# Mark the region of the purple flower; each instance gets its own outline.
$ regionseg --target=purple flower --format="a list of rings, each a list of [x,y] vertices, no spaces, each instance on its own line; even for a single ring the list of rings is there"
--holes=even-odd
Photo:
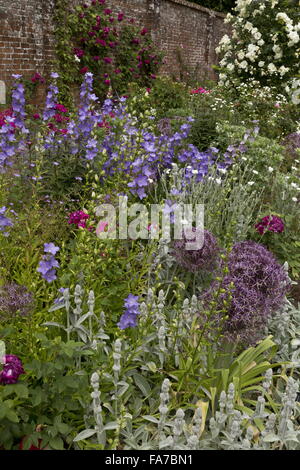
[[[298,152],[300,148],[300,132],[296,132],[286,136],[282,143],[284,146],[288,155],[289,156],[293,159],[295,159],[299,158],[299,154]]]
[[[245,241],[234,245],[227,261],[228,274],[224,276],[221,282],[217,281],[213,282],[210,287],[202,296],[205,306],[213,299],[213,293],[221,288],[223,292],[218,295],[218,304],[214,311],[224,310],[224,302],[227,302],[227,312],[228,318],[223,325],[225,336],[229,341],[241,341],[247,344],[251,344],[258,340],[263,333],[263,329],[270,315],[274,314],[282,305],[285,296],[290,286],[290,282],[284,269],[264,246],[252,241]],[[225,261],[222,265],[225,269]],[[217,318],[217,322],[223,319]]]
[[[18,313],[22,316],[27,315],[31,309],[33,304],[33,297],[32,293],[28,291],[26,287],[13,283],[9,283],[4,285],[0,289],[0,319],[9,320],[13,317]]]
[[[121,317],[119,323],[118,322],[118,327],[123,330],[129,327],[133,327],[137,326],[137,317],[140,313],[139,305],[138,301],[139,297],[132,294],[129,294],[127,298],[125,299],[124,303],[125,311]]]
[[[0,231],[4,232],[3,231],[3,229],[7,228],[5,227],[13,226],[13,223],[10,218],[9,218],[5,216],[5,212],[7,211],[7,208],[4,206],[0,208]]]
[[[45,253],[49,253],[53,255],[55,255],[60,249],[60,248],[56,246],[51,242],[52,243],[45,243],[44,246],[44,251]]]
[[[44,246],[44,252],[46,253],[43,257],[39,264],[37,271],[40,272],[42,276],[47,282],[51,282],[57,278],[56,275],[56,270],[53,268],[57,268],[59,267],[59,263],[58,262],[54,257],[58,250],[59,252],[59,247],[57,247],[52,243],[45,243]]]
[[[175,258],[178,264],[188,271],[193,272],[197,272],[201,270],[212,271],[216,269],[218,262],[218,257],[220,250],[216,240],[212,233],[207,230],[204,230],[204,243],[202,248],[198,250],[186,250],[186,244],[188,240],[185,236],[182,240],[177,240],[173,243],[173,247],[172,254]],[[196,229],[192,227],[192,230],[195,234]]]
[[[0,373],[0,384],[6,385],[9,384],[13,384],[17,383],[18,379],[21,374],[25,374],[21,360],[16,356],[14,355],[5,355],[2,359],[4,366],[1,372]]]

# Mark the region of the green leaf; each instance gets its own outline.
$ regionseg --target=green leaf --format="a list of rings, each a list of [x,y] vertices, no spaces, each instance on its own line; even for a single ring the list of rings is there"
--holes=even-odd
[[[87,439],[97,433],[95,429],[86,429],[78,434],[73,440],[75,442],[81,441],[82,440]]]
[[[274,433],[270,433],[268,434],[263,437],[263,441],[268,442],[275,442],[280,441],[280,438],[276,435]]]
[[[5,417],[10,421],[14,423],[18,423],[19,421],[19,419],[16,413],[14,413],[16,412],[10,409],[8,409],[7,408]]]
[[[108,423],[103,427],[103,431],[109,430],[113,430],[118,428],[118,423],[115,421],[113,421]]]
[[[133,374],[133,377],[135,382],[138,387],[142,392],[145,397],[148,397],[151,393],[151,389],[149,384],[145,378],[139,374]]]
[[[1,358],[5,355],[6,349],[4,341],[0,341],[0,364],[1,362]]]
[[[146,420],[154,423],[157,424],[159,423],[159,420],[156,418],[152,416],[148,415],[144,415],[143,418]]]
[[[49,445],[52,449],[57,450],[64,450],[64,444],[63,439],[57,436],[52,438],[49,441]]]

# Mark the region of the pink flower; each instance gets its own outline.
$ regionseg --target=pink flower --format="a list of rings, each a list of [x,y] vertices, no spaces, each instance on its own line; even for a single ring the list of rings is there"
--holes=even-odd
[[[191,89],[190,94],[206,94],[210,93],[210,91],[205,89],[201,87],[200,87],[197,89],[192,90]]]
[[[140,33],[142,36],[146,35],[148,32],[149,31],[145,28],[143,28]]]
[[[282,233],[284,230],[284,224],[283,220],[279,217],[272,215],[264,217],[263,217],[261,221],[257,224],[255,226],[256,230],[262,235],[267,231],[269,231],[275,233]]]
[[[63,105],[58,103],[58,104],[55,105],[55,109],[59,111],[59,112],[66,113],[68,111],[66,107]]]
[[[121,70],[117,68],[117,69],[114,70],[115,75],[116,74],[120,74],[121,72]]]
[[[35,119],[40,119],[40,114],[36,113],[33,115],[34,120]]]
[[[90,216],[86,213],[82,211],[74,211],[76,212],[72,212],[69,216],[68,224],[72,224],[77,225],[78,229],[79,227],[86,228],[86,220],[89,219]]]
[[[96,232],[97,235],[102,232],[104,232],[107,226],[108,226],[108,222],[104,221],[101,222],[97,225]]]
[[[104,14],[109,15],[112,13],[112,10],[108,8],[104,10]]]
[[[106,45],[106,41],[102,39],[97,38],[96,41],[96,43],[103,46],[104,48]]]
[[[103,60],[104,62],[108,64],[112,63],[112,58],[108,57],[104,57]]]
[[[119,13],[117,19],[120,23],[122,21],[124,17],[124,13]]]
[[[103,82],[107,85],[110,85],[111,82],[110,79],[107,79]]]
[[[75,55],[79,58],[83,57],[84,55],[84,51],[82,49],[78,48],[74,48],[74,50],[73,50]]]

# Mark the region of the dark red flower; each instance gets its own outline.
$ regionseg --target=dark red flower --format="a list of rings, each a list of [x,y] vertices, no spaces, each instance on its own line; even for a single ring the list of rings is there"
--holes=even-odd
[[[284,230],[284,224],[283,220],[279,217],[272,215],[264,217],[263,217],[261,221],[257,224],[255,226],[256,230],[262,235],[266,232],[269,231],[275,233],[282,233]]]
[[[88,67],[84,66],[86,67],[82,67],[84,68],[80,69],[80,73],[83,74],[87,73],[88,71]]]

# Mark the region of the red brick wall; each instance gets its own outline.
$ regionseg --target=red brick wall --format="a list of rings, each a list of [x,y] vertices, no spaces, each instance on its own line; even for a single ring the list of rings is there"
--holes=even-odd
[[[210,76],[214,75],[210,67],[217,62],[215,47],[227,28],[223,23],[224,15],[217,13],[184,0],[107,0],[107,5],[116,12],[123,11],[127,17],[135,18],[138,23],[149,28],[153,38],[160,49],[165,52],[165,63],[161,72],[179,76],[179,63],[176,54],[176,50],[181,47],[184,63],[190,66],[192,70],[197,67],[202,75],[207,71]],[[55,0],[0,0],[0,79],[10,86],[12,73],[21,73],[24,77],[30,78],[35,71],[47,76],[51,67],[51,62],[54,58],[53,15]],[[70,0],[70,5],[80,3],[79,0]]]
[[[5,0],[0,0],[0,80],[4,80],[9,85],[11,81],[11,73],[21,73],[24,77],[28,78],[36,71],[42,74],[46,72],[53,57],[54,39],[52,33],[53,28],[52,19],[53,0],[19,0],[15,1]]]

